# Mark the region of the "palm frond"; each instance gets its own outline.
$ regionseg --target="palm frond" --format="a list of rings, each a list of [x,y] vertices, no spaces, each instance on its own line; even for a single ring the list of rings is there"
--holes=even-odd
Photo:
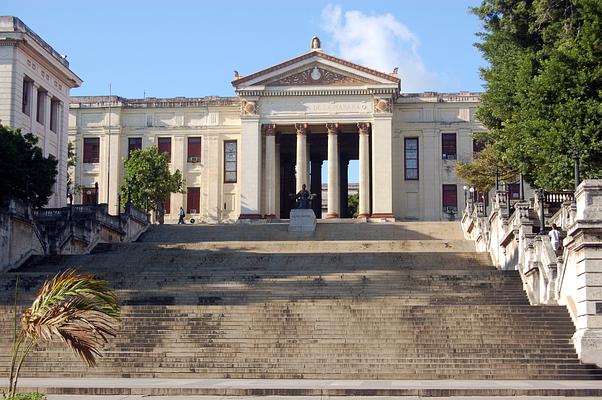
[[[77,274],[75,270],[69,269],[51,279],[43,285],[31,307],[25,311],[22,320],[22,330],[26,336],[34,340],[40,340],[51,341],[57,339],[64,342],[90,366],[96,366],[96,358],[101,356],[100,349],[108,341],[108,337],[116,337],[116,331],[112,324],[119,319],[119,307],[117,299],[114,293],[108,286],[106,281],[97,279],[94,275],[86,274]]]

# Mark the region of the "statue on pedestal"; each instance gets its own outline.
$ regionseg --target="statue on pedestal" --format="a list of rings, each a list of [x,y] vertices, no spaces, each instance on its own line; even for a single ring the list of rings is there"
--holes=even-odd
[[[296,209],[311,209],[311,202],[316,195],[310,193],[306,188],[304,183],[301,190],[296,194],[290,194],[290,196],[294,198],[296,202]]]

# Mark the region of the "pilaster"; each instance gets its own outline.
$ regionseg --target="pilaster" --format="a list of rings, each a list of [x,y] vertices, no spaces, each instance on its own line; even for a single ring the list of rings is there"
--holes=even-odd
[[[241,183],[240,202],[241,212],[238,220],[249,219],[256,219],[261,218],[261,211],[260,207],[261,203],[262,176],[261,165],[261,132],[259,120],[259,115],[253,114],[241,117],[241,144],[240,148],[241,158]],[[247,109],[251,109],[250,108],[247,103]]]
[[[394,221],[395,217],[393,213],[393,190],[392,149],[392,114],[384,112],[374,114],[374,120],[372,130],[372,182],[374,187],[379,189],[373,192],[373,197],[372,218],[390,220]]]

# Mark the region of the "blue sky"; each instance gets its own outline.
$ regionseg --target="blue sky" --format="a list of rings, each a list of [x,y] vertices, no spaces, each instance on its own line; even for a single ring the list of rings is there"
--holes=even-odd
[[[478,40],[474,34],[480,30],[480,22],[467,10],[480,2],[476,0],[293,1],[280,0],[230,1],[165,1],[63,0],[59,1],[3,0],[0,14],[18,16],[60,53],[68,56],[71,69],[84,80],[82,87],[71,91],[72,95],[107,95],[111,84],[113,94],[129,98],[156,97],[173,97],[234,96],[231,82],[234,70],[246,75],[304,53],[308,50],[313,35],[319,36],[326,52],[387,73],[398,66],[404,92],[438,91],[442,92],[483,91],[478,69],[485,63],[473,43]],[[349,182],[358,182],[358,162],[351,161],[349,169]],[[322,181],[326,182],[327,167],[325,162]]]
[[[160,1],[55,1],[3,0],[0,13],[17,16],[62,54],[67,54],[72,68],[85,82],[81,88],[73,90],[72,95],[105,95],[111,82],[114,94],[134,98],[146,96],[160,97],[221,95],[230,96],[234,94],[230,83],[235,69],[245,75],[306,52],[312,35],[319,35],[327,52],[388,72],[399,65],[403,91],[482,91],[478,68],[483,62],[478,51],[473,47],[480,26],[478,19],[467,11],[480,2],[473,0],[319,1]]]

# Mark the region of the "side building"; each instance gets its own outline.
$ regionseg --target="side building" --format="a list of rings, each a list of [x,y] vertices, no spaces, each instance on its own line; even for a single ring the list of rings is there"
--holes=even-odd
[[[19,19],[11,16],[0,16],[0,124],[20,129],[24,133],[32,133],[39,138],[38,146],[42,148],[45,157],[52,156],[59,160],[57,180],[52,196],[49,200],[48,207],[61,207],[67,204],[67,153],[69,102],[70,89],[81,86],[82,80],[70,70],[68,60],[56,51]]]
[[[71,97],[69,126],[70,140],[75,143],[78,160],[73,180],[82,189],[79,200],[85,203],[107,202],[111,213],[116,213],[123,176],[123,164],[131,150],[157,145],[159,151],[169,153],[172,169],[183,171],[186,193],[170,195],[167,220],[176,220],[181,205],[195,221],[212,223],[288,218],[294,203],[290,196],[304,185],[318,198],[313,203],[317,218],[338,218],[346,216],[349,161],[359,160],[359,181],[357,186],[360,218],[376,221],[405,220],[447,220],[455,217],[464,205],[463,182],[454,175],[454,167],[459,160],[471,161],[475,150],[471,134],[485,129],[474,117],[480,99],[477,92],[403,94],[397,71],[387,74],[358,65],[323,52],[315,37],[309,52],[247,76],[236,75],[232,81],[237,97],[127,99],[115,96]],[[328,169],[328,179],[322,180],[322,169]],[[320,190],[325,183],[328,190]]]

